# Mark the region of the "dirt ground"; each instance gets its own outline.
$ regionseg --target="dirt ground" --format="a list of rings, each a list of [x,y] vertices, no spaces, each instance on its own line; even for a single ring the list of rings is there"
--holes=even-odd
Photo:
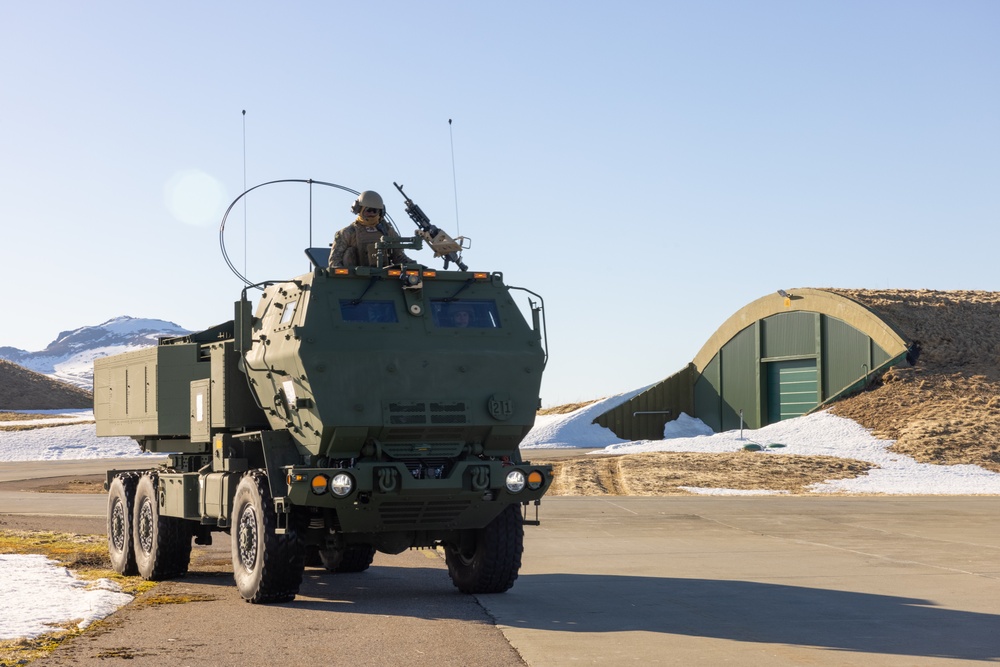
[[[896,326],[905,338],[918,344],[920,351],[914,367],[892,369],[884,375],[873,389],[836,403],[830,412],[854,420],[873,431],[879,437],[896,440],[892,449],[924,463],[953,464],[974,464],[1000,473],[1000,296],[999,292],[910,290],[832,290],[859,301]]]
[[[798,494],[808,493],[808,485],[829,480],[855,477],[867,471],[872,466],[865,462],[822,456],[771,455],[749,452],[726,454],[707,454],[663,452],[608,456],[580,456],[545,458],[543,450],[532,450],[530,460],[534,463],[549,463],[553,465],[555,481],[548,494],[569,496],[602,495],[658,496],[692,494],[683,487],[722,488],[751,491],[767,490]]]

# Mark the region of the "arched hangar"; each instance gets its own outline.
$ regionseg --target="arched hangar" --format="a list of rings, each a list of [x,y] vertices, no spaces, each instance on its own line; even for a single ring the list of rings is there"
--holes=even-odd
[[[684,412],[699,419],[718,432],[743,427],[755,428],[811,412],[862,388],[892,366],[912,363],[920,346],[906,337],[875,304],[875,299],[865,304],[864,291],[802,288],[769,294],[745,306],[722,324],[687,367],[593,420],[628,440],[661,439],[664,425]]]

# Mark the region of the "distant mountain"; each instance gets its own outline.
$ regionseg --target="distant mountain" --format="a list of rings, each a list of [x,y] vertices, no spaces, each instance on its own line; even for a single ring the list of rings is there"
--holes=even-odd
[[[0,358],[0,410],[52,410],[90,408],[93,404],[92,396],[90,392],[79,387],[64,383]]]
[[[93,361],[97,358],[157,344],[158,338],[184,335],[191,332],[169,321],[122,316],[97,325],[62,332],[42,351],[30,352],[13,347],[0,347],[0,359],[5,359],[28,369],[72,385],[90,390],[93,382]]]

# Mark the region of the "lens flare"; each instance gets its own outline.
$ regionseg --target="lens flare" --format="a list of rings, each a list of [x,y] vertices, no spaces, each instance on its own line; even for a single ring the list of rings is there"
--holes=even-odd
[[[165,204],[172,217],[185,224],[199,226],[217,222],[221,217],[225,196],[224,188],[220,182],[205,172],[198,169],[187,169],[176,172],[167,182],[164,187]]]

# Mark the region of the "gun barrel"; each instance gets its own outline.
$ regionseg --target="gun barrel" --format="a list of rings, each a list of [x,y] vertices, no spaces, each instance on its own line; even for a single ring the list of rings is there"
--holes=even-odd
[[[415,224],[426,234],[426,237],[430,243],[433,237],[437,236],[440,230],[430,223],[430,219],[405,193],[402,186],[394,181],[393,184],[404,198],[405,210],[408,215]],[[439,256],[443,257],[445,264],[445,269],[447,269],[449,261],[454,263],[459,266],[461,270],[466,271],[467,267],[460,259],[459,252],[451,251]]]

